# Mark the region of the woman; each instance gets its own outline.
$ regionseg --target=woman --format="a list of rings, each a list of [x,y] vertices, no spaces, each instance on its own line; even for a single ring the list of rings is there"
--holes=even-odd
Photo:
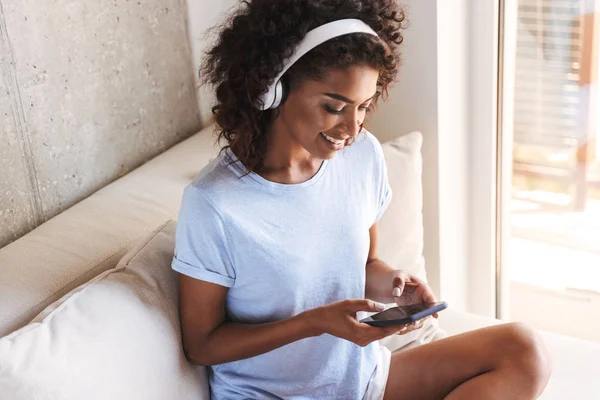
[[[183,344],[187,357],[197,364],[211,366],[211,389],[213,398],[288,399],[534,399],[545,387],[549,373],[547,357],[537,337],[523,326],[511,324],[471,332],[393,355],[376,341],[392,334],[405,334],[423,325],[377,328],[358,322],[356,312],[383,310],[382,302],[402,304],[436,301],[429,287],[417,278],[387,265],[377,257],[377,223],[391,199],[381,147],[377,140],[362,128],[366,115],[397,75],[404,14],[394,0],[246,0],[224,26],[202,69],[207,81],[216,87],[217,103],[213,109],[221,139],[227,144],[219,157],[212,161],[185,190],[179,219],[173,268],[180,273],[180,308]]]

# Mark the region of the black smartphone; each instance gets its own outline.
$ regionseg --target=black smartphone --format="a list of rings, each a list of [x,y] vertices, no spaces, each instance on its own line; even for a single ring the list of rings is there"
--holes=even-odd
[[[412,323],[443,310],[447,308],[447,302],[437,302],[435,303],[423,303],[394,307],[361,320],[361,322],[374,326],[384,327],[386,326],[403,325]]]

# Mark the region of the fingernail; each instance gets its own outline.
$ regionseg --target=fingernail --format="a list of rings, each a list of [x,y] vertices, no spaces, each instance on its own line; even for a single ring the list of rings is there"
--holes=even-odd
[[[385,305],[381,303],[375,302],[375,307],[380,311],[386,310],[385,309]]]
[[[402,295],[401,294],[400,288],[396,287],[395,289],[394,287],[392,294],[394,297],[398,297]]]

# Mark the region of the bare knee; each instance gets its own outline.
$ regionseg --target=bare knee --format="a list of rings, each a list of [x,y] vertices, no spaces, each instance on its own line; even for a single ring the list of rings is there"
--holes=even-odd
[[[550,355],[541,337],[541,335],[526,325],[521,323],[510,323],[502,326],[502,333],[497,348],[501,365],[507,368],[516,369],[521,374],[523,382],[529,385],[537,393],[541,392],[546,385],[551,375],[552,367]]]

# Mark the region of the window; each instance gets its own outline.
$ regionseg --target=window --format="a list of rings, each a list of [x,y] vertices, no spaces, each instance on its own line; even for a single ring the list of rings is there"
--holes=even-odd
[[[497,251],[501,254],[499,272],[506,284],[498,287],[502,318],[526,322],[536,328],[600,342],[600,322],[595,316],[600,315],[600,142],[600,92],[597,87],[600,65],[600,0],[517,0],[517,7],[511,8],[506,0],[501,7],[501,90],[500,118],[503,132],[511,140],[500,140],[501,152],[511,154],[500,161],[499,171],[511,179],[503,179],[498,188],[506,201],[499,203],[501,238]]]

